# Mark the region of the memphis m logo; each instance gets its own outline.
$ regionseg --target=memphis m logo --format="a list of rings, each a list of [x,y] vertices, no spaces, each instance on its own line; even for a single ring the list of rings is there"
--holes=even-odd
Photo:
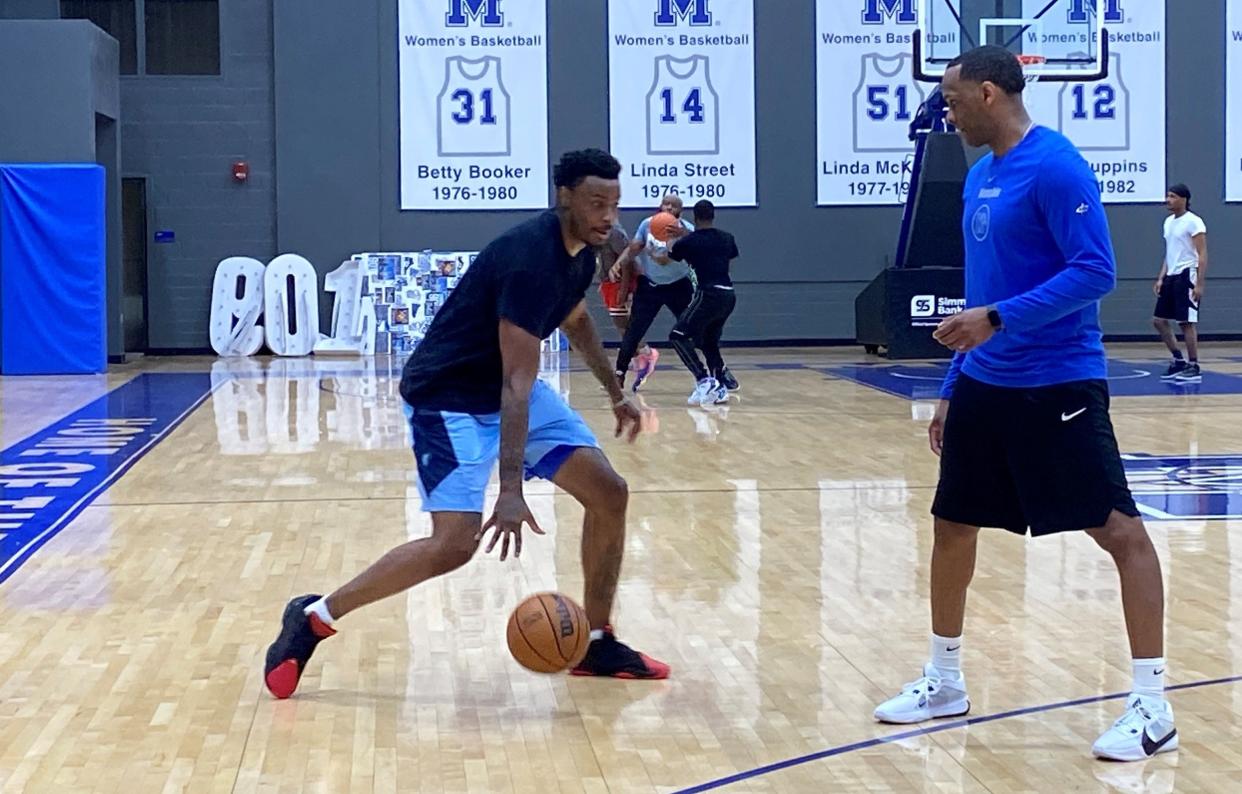
[[[713,24],[713,19],[709,7],[709,0],[658,0],[658,6],[655,16],[655,26],[675,26],[680,18],[687,20],[691,26],[709,26]]]
[[[446,15],[446,27],[467,27],[471,19],[478,20],[483,27],[502,27],[504,23],[504,17],[499,8],[501,0],[449,0],[449,10]]]
[[[1125,23],[1124,15],[1122,7],[1122,0],[1071,0],[1071,5],[1068,15],[1068,22],[1073,23],[1086,23],[1090,21],[1090,16],[1096,13],[1100,3],[1104,4],[1104,17],[1106,23]]]
[[[864,0],[864,9],[862,13],[862,20],[864,24],[878,25],[884,23],[886,18],[894,19],[900,24],[917,24],[917,18],[915,0]]]

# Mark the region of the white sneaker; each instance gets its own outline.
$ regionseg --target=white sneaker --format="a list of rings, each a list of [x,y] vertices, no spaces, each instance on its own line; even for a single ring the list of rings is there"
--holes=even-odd
[[[729,391],[725,386],[717,381],[713,381],[716,383],[716,388],[709,393],[704,401],[704,405],[724,405],[729,403]]]
[[[896,724],[911,724],[937,718],[962,716],[970,711],[970,702],[965,689],[964,676],[952,681],[944,680],[933,664],[928,661],[923,670],[923,677],[904,686],[901,693],[877,707],[874,713],[875,719],[881,722]]]
[[[713,378],[709,377],[699,381],[695,389],[687,399],[687,405],[692,406],[698,406],[714,403],[711,396],[719,386]]]
[[[1179,744],[1172,707],[1165,700],[1135,695],[1130,700],[1126,711],[1093,745],[1093,754],[1099,758],[1118,761],[1136,761],[1145,760],[1159,753],[1175,751]]]

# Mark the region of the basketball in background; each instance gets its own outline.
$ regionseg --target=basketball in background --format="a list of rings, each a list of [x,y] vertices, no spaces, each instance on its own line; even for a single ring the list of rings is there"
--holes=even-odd
[[[680,225],[680,221],[673,215],[667,212],[659,212],[651,218],[649,229],[652,237],[661,242],[667,243],[670,238],[669,233],[670,229]]]
[[[554,673],[568,669],[578,664],[586,654],[590,639],[589,623],[584,609],[571,599],[561,593],[549,592],[532,595],[521,602],[512,612],[508,622],[507,640],[510,651],[516,661],[528,670],[541,673]]]

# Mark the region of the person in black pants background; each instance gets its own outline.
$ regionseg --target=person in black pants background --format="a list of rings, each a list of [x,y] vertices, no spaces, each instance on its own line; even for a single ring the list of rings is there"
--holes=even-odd
[[[691,405],[720,404],[728,401],[728,392],[737,390],[740,386],[725,365],[719,347],[723,327],[736,306],[734,287],[730,276],[730,262],[740,255],[733,235],[714,227],[715,207],[710,201],[702,200],[693,206],[695,231],[688,233],[677,229],[672,232],[674,239],[668,250],[671,260],[688,262],[697,279],[697,291],[670,334],[670,341],[684,364],[696,378],[697,385],[687,402]],[[702,350],[706,358],[706,367],[699,356],[696,347]]]
[[[616,363],[616,373],[623,385],[630,365],[642,340],[662,307],[668,308],[675,317],[680,317],[692,301],[694,290],[689,268],[683,263],[669,260],[665,243],[656,240],[650,235],[651,217],[641,222],[630,245],[619,259],[614,269],[620,268],[619,277],[624,288],[628,281],[629,267],[635,267],[638,275],[630,312],[630,321],[622,340]],[[659,355],[653,348],[648,356],[639,358],[632,389],[637,393],[654,371]],[[683,204],[679,196],[670,193],[662,199],[660,210],[680,219],[682,233],[693,231],[694,227],[681,217]]]

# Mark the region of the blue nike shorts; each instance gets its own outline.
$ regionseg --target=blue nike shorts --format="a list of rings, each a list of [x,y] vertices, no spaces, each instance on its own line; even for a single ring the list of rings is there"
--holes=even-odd
[[[418,474],[418,483],[424,512],[483,512],[486,488],[499,458],[500,444],[500,412],[478,415],[407,407]],[[541,478],[549,481],[577,448],[599,448],[597,439],[578,414],[544,381],[536,379],[529,400],[529,428],[524,457],[526,479]]]

